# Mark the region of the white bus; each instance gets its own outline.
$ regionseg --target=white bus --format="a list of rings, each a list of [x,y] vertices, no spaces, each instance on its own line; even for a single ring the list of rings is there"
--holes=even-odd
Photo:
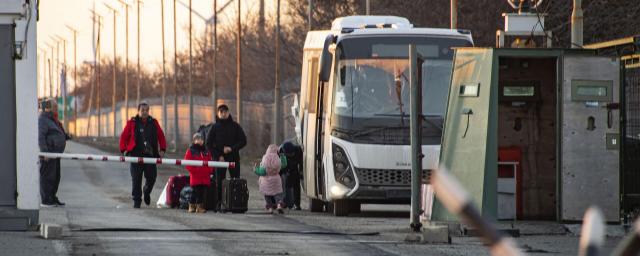
[[[438,164],[443,121],[447,102],[452,69],[453,47],[473,46],[470,31],[448,29],[416,28],[405,18],[390,16],[349,16],[333,20],[331,31],[310,31],[307,35],[304,48],[300,96],[296,119],[296,133],[304,153],[303,189],[310,200],[310,209],[315,212],[327,210],[338,216],[359,212],[362,203],[374,203],[405,204],[410,202],[410,153],[409,112],[410,102],[408,44],[415,44],[420,60],[420,72],[423,97],[423,110],[424,119],[422,131],[424,175]]]

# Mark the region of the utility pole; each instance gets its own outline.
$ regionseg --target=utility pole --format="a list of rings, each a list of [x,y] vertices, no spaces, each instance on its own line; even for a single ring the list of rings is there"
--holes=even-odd
[[[136,105],[137,107],[140,103],[140,99],[141,95],[140,96],[141,84],[140,63],[140,8],[141,0],[137,0],[137,52],[137,86],[136,101]]]
[[[280,134],[281,128],[281,90],[279,78],[279,65],[280,59],[279,52],[280,30],[280,0],[276,0],[276,16],[275,39],[275,75],[274,104],[274,114],[273,123],[274,121],[273,130],[273,143],[278,145],[281,141]]]
[[[421,137],[422,115],[422,95],[420,83],[418,76],[418,65],[416,47],[414,44],[409,45],[410,69],[410,87],[411,93],[410,102],[411,106],[410,111],[410,120],[411,160],[411,200],[410,227],[412,231],[417,232],[421,230],[421,224],[419,220],[420,204],[420,186],[422,178],[422,141]]]
[[[96,94],[97,98],[96,102],[97,106],[97,112],[98,117],[97,122],[97,137],[101,137],[101,132],[102,128],[101,123],[101,91],[101,85],[100,81],[101,73],[100,61],[101,57],[101,52],[100,45],[101,47],[100,41],[97,46],[97,71],[96,90]],[[102,16],[99,16],[98,23],[99,23],[98,32],[98,37],[100,38],[102,22]]]
[[[162,128],[167,130],[167,118],[166,95],[166,72],[165,49],[165,36],[164,5],[164,0],[160,0],[161,4],[161,27],[162,33],[161,31],[162,39],[162,69],[163,73],[162,82]]]
[[[370,10],[370,0],[366,0],[366,15],[368,15],[366,16],[371,15]]]
[[[55,85],[55,95],[56,101],[60,94],[60,87],[59,68],[59,41],[54,37],[50,37],[54,40],[55,44],[55,53],[56,51],[55,60],[55,66],[54,71],[55,69],[55,74],[54,78],[56,82]]]
[[[77,52],[77,30],[67,25],[66,25],[72,32],[73,33],[74,47],[74,79],[74,123],[75,121],[74,130],[74,135],[78,137],[78,132],[77,113],[78,109],[77,108],[77,100],[78,102],[77,95],[78,86],[77,73],[77,60],[76,56]]]
[[[67,95],[67,85],[66,72],[67,68],[66,55],[66,39],[57,35],[55,35],[63,44],[63,64],[62,71],[60,74],[65,79],[61,79],[61,88],[62,106],[62,110],[63,126],[68,132],[68,126],[67,105],[66,99]]]
[[[54,74],[53,68],[53,64],[52,64],[54,57],[53,52],[54,54],[54,46],[48,43],[45,44],[50,47],[50,57],[47,61],[47,64],[49,68],[49,97],[51,98],[55,95],[53,94],[54,88],[54,79],[53,72]]]
[[[312,29],[312,22],[313,4],[313,0],[308,0],[308,31],[311,31]]]
[[[192,10],[191,12],[192,6],[192,0],[189,0],[189,56],[189,63],[188,86],[188,90],[189,112],[189,134],[192,134],[194,131],[194,125],[193,106],[192,83],[193,58],[192,53]]]
[[[237,0],[237,59],[237,65],[236,69],[237,73],[236,76],[236,96],[237,120],[238,124],[242,124],[242,111],[241,86],[242,80],[241,59],[241,42],[242,38],[241,33],[241,0]]]
[[[583,19],[582,0],[573,0],[573,9],[571,17],[571,24],[572,22],[571,31],[571,48],[581,48],[583,45]]]
[[[95,12],[95,3],[94,8],[89,10],[92,12],[92,28],[95,32],[95,24],[97,18],[98,26],[98,34],[96,38],[94,53],[93,71],[93,75],[89,97],[89,102],[87,110],[87,115],[86,113],[88,119],[86,132],[86,136],[90,136],[91,124],[91,109],[94,103],[93,100],[94,95],[94,91],[97,91],[98,69],[98,62],[99,56],[98,54],[100,42],[100,36],[101,16]],[[92,36],[92,42],[93,40],[93,34]]]
[[[128,82],[129,60],[129,14],[128,10],[130,5],[122,0],[117,0],[125,6],[125,28],[126,32],[125,37],[125,70],[124,83],[125,91],[124,95],[125,99],[124,98],[125,112],[125,120],[129,120],[129,89]]]
[[[179,71],[178,68],[177,47],[176,20],[176,0],[173,0],[173,29],[174,41],[173,39],[174,47],[174,73],[173,77],[174,93],[174,139],[175,143],[174,148],[174,152],[177,152],[177,149],[180,144],[179,130],[179,126],[178,101],[178,85],[177,80]]]
[[[451,19],[450,23],[451,29],[456,29],[457,27],[457,0],[450,0],[450,19]]]
[[[112,11],[113,19],[113,52],[112,75],[112,115],[113,127],[112,125],[113,133],[114,138],[117,133],[116,127],[117,119],[116,110],[117,98],[116,89],[117,91],[116,84],[117,86],[116,79],[117,60],[116,43],[117,34],[116,25],[116,19],[117,11],[109,5],[103,4]]]
[[[52,58],[48,59],[47,63],[49,67],[49,97],[52,98],[53,96],[53,90],[54,84],[53,86],[52,71]]]
[[[216,75],[217,69],[216,71],[217,53],[218,49],[217,44],[217,0],[213,0],[213,30],[212,41],[213,49],[212,47],[213,52],[212,63],[212,95],[211,93],[212,101],[212,120],[215,120],[217,109],[217,94]]]

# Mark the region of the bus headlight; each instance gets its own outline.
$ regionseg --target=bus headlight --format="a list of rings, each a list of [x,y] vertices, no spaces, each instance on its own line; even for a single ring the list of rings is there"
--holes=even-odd
[[[353,169],[350,164],[347,156],[344,150],[339,146],[333,143],[332,148],[333,154],[333,158],[334,176],[336,181],[345,186],[352,189],[355,185],[355,180],[353,172]]]

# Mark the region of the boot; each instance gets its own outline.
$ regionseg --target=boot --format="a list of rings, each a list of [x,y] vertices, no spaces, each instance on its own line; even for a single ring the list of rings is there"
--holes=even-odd
[[[188,212],[191,213],[192,213],[196,211],[196,206],[195,204],[191,204],[190,202]]]
[[[199,213],[206,213],[206,209],[204,208],[204,204],[197,204],[197,207],[196,212]]]

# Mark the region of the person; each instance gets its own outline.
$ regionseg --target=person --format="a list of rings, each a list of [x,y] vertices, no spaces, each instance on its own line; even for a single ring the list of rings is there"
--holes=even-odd
[[[283,167],[280,173],[283,181],[284,199],[286,207],[290,209],[301,210],[300,201],[301,203],[301,191],[300,182],[302,178],[301,171],[302,173],[302,148],[290,141],[286,141],[281,145],[279,150],[280,154],[285,156],[286,158],[287,165]]]
[[[149,105],[145,102],[138,104],[138,114],[127,122],[120,137],[120,150],[122,154],[126,156],[145,157],[152,157],[156,158],[163,157],[166,151],[166,142],[164,134],[157,120],[149,115]],[[156,164],[147,164],[131,163],[130,167],[130,171],[132,179],[132,198],[134,202],[133,208],[140,208],[142,195],[144,192],[144,201],[146,205],[150,205],[150,194],[156,181],[157,173],[157,169]],[[144,189],[141,189],[143,174],[145,179]]]
[[[214,169],[212,167],[202,166],[187,166],[186,168],[190,174],[190,185],[193,189],[193,193],[190,200],[188,212],[205,213],[204,200],[205,193],[211,182],[210,177]],[[210,152],[205,148],[203,139],[201,133],[195,133],[192,138],[193,142],[187,150],[184,159],[188,160],[211,161],[212,159]]]
[[[58,107],[55,99],[44,99],[41,104],[42,111],[39,116],[38,121],[38,141],[40,152],[63,153],[66,146],[66,142],[69,138],[57,116]],[[57,198],[57,193],[61,177],[60,168],[60,158],[55,159],[44,157],[40,157],[40,185],[41,207],[49,207],[64,206],[65,204]]]
[[[235,168],[228,168],[231,178],[240,178],[240,156],[239,152],[246,144],[246,136],[242,128],[238,123],[234,121],[232,117],[229,113],[229,109],[227,105],[221,104],[217,109],[216,121],[209,131],[206,137],[206,147],[211,153],[214,160],[231,162],[235,162]],[[219,210],[222,202],[222,182],[226,177],[227,168],[223,169],[218,169],[216,172],[216,186],[218,198],[216,208]]]
[[[259,185],[259,191],[264,195],[266,204],[265,209],[270,213],[277,209],[278,213],[284,213],[283,209],[284,205],[283,196],[284,198],[282,180],[279,174],[282,166],[281,160],[278,154],[278,146],[275,144],[271,144],[266,151],[261,160],[259,168],[263,168],[266,170],[266,174],[259,177],[258,181]]]

